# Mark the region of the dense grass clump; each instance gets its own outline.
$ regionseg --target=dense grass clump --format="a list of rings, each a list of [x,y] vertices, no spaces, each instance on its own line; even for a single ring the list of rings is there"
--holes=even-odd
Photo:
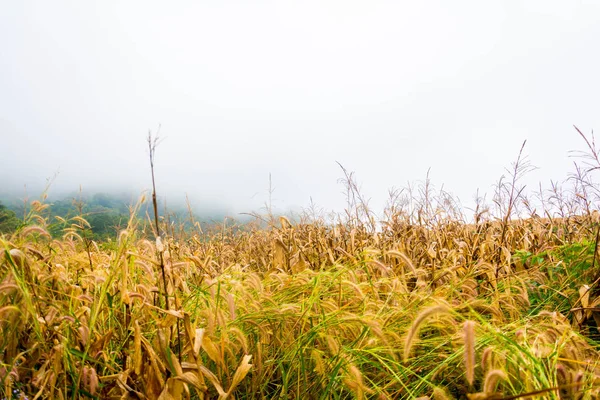
[[[284,217],[241,229],[222,228],[151,240],[142,233],[134,207],[128,227],[120,232],[113,244],[100,246],[79,236],[87,221],[76,216],[61,239],[54,239],[46,232],[44,218],[31,217],[28,225],[0,241],[3,251],[0,272],[0,376],[3,398],[217,398],[464,398],[480,399],[538,395],[549,398],[591,398],[600,395],[599,311],[596,213],[553,219],[484,220],[472,225],[448,218],[416,221],[398,212],[375,229],[354,217],[334,224],[315,219],[294,224]],[[32,204],[32,216],[45,207],[39,202]],[[163,283],[161,261],[167,278]]]

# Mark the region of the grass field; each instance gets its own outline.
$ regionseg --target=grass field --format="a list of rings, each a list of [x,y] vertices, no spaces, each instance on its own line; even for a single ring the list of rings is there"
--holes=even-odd
[[[600,269],[597,258],[599,222],[588,186],[561,194],[556,186],[546,199],[546,208],[523,218],[529,204],[517,184],[523,163],[516,162],[511,179],[498,185],[496,216],[477,208],[474,223],[466,223],[449,198],[423,191],[415,198],[393,197],[382,221],[374,221],[348,173],[348,213],[332,221],[308,215],[294,223],[270,215],[242,227],[226,225],[183,232],[137,216],[138,205],[132,207],[130,223],[110,242],[96,243],[86,238],[87,223],[83,217],[74,217],[60,239],[48,235],[43,202],[33,201],[26,224],[13,234],[1,236],[0,289],[0,398],[197,399],[411,399],[510,399],[523,398],[574,399],[600,397]]]

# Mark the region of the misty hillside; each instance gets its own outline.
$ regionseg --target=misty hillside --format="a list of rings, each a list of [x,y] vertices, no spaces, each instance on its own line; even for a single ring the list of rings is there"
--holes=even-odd
[[[56,237],[70,224],[73,217],[83,217],[89,224],[90,238],[101,241],[114,237],[117,233],[127,225],[133,205],[140,199],[124,193],[118,194],[99,193],[89,194],[80,192],[58,197],[49,197],[44,200],[45,208],[42,214],[48,220],[50,233]],[[233,216],[217,211],[199,211],[181,206],[165,208],[159,198],[159,216],[175,226],[179,230],[191,229],[196,221],[203,226],[207,226],[223,223],[226,217],[241,223],[252,218],[248,215],[237,215]],[[13,232],[19,226],[23,224],[31,210],[31,203],[19,199],[4,197],[0,202],[3,208],[0,212],[0,232],[7,233]],[[138,211],[139,218],[147,218],[153,213],[151,203],[147,202]]]

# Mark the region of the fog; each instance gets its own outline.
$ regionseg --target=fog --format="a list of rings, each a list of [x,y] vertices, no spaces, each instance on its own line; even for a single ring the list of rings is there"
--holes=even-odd
[[[516,157],[523,141],[527,139],[526,154],[537,169],[524,178],[532,185],[564,179],[573,169],[569,151],[584,148],[573,124],[587,134],[600,126],[600,55],[598,51],[600,3],[596,1],[403,1],[315,1],[138,1],[66,2],[24,1],[4,2],[0,19],[0,192],[37,195],[54,175],[50,193],[67,193],[79,190],[141,193],[150,187],[147,135],[160,129],[155,166],[158,190],[171,204],[181,203],[187,194],[195,205],[237,213],[256,210],[269,200],[270,175],[273,207],[282,211],[309,206],[310,201],[327,210],[342,210],[345,204],[341,165],[353,172],[374,209],[380,213],[390,188],[425,179],[428,169],[433,183],[455,194],[468,206],[476,191],[492,193],[492,186]]]

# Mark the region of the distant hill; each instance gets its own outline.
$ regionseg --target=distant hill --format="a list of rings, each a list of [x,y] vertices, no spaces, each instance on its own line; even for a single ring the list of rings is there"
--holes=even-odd
[[[116,235],[118,231],[126,226],[130,216],[130,209],[138,199],[131,195],[124,193],[117,194],[105,193],[95,193],[91,194],[78,192],[56,197],[49,197],[43,201],[48,206],[43,215],[47,220],[50,233],[54,236],[60,236],[65,228],[69,226],[69,219],[78,216],[82,217],[91,225],[91,233],[90,238],[94,240],[105,240]],[[190,216],[190,210],[185,207],[179,206],[165,208],[159,198],[159,216],[180,229],[186,230],[192,227],[192,219],[199,222],[203,225],[210,225],[222,222],[226,217],[232,218],[222,211],[206,212],[198,212],[194,209]],[[21,224],[29,211],[29,203],[12,196],[4,196],[0,201],[0,233],[7,233],[13,231]],[[147,216],[153,216],[152,205],[148,198],[137,213],[137,217],[143,220]],[[234,218],[241,222],[249,220],[249,216],[239,215]]]

